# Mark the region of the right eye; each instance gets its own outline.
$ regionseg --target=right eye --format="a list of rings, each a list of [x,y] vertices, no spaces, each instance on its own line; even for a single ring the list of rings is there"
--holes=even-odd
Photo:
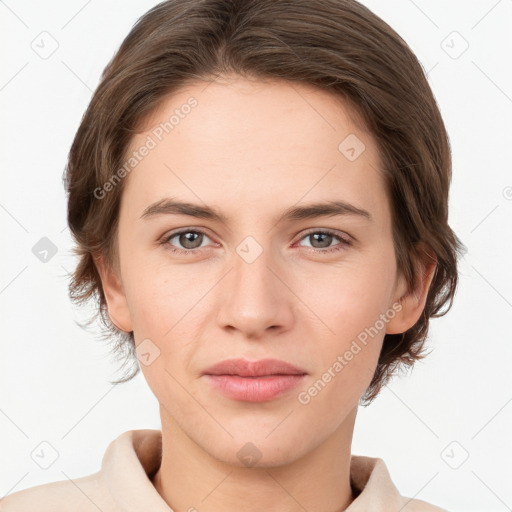
[[[202,247],[202,243],[205,238],[210,238],[203,231],[192,229],[185,229],[177,231],[165,236],[161,241],[161,245],[166,245],[167,249],[174,253],[185,254],[190,254],[198,251],[196,250]],[[176,247],[175,244],[180,244],[183,248]],[[173,243],[171,242],[177,240]]]

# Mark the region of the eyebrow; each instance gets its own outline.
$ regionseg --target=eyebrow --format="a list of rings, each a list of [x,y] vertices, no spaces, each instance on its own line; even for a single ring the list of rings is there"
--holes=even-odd
[[[311,219],[324,216],[356,216],[364,218],[371,222],[373,220],[371,214],[366,210],[341,200],[336,201],[318,202],[312,203],[302,206],[293,206],[287,209],[277,218],[276,223],[284,221]],[[145,209],[141,215],[141,219],[145,220],[162,215],[185,215],[202,219],[214,220],[226,224],[228,223],[228,218],[216,209],[206,206],[181,201],[174,198],[164,198],[152,204]]]

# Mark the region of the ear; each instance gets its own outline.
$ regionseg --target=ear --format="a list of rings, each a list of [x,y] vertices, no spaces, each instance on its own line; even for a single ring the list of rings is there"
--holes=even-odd
[[[386,334],[401,334],[416,324],[424,310],[430,285],[433,279],[437,265],[437,259],[435,253],[425,244],[421,242],[418,245],[418,252],[421,256],[416,263],[415,274],[416,285],[414,290],[408,292],[404,276],[400,275],[399,279],[400,283],[397,287],[397,292],[394,298],[393,304],[400,304],[401,309],[394,305],[395,311],[399,309],[395,316],[388,323],[386,329]]]
[[[109,317],[112,323],[119,329],[126,332],[132,332],[133,328],[128,306],[121,279],[119,270],[113,268],[105,262],[102,256],[94,256],[94,261],[101,279],[102,287],[106,301]]]

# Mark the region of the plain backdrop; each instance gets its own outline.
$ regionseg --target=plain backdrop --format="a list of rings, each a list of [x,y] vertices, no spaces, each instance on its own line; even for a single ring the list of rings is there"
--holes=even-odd
[[[73,309],[67,295],[68,274],[76,263],[66,222],[66,199],[61,179],[69,146],[103,69],[136,20],[157,2],[116,0],[23,1],[0,1],[0,31],[1,179],[0,202],[1,248],[0,303],[2,335],[0,349],[0,495],[49,482],[88,475],[99,470],[105,448],[119,434],[129,429],[160,428],[158,405],[140,373],[136,379],[119,387],[110,385],[118,367],[103,343],[74,323],[86,319],[88,311]],[[512,60],[512,0],[391,0],[364,0],[365,4],[392,26],[409,44],[424,66],[448,129],[453,153],[453,177],[450,198],[450,224],[469,250],[460,263],[460,285],[452,309],[446,317],[432,320],[428,344],[433,352],[408,375],[395,378],[370,407],[358,410],[352,453],[383,458],[400,493],[456,511],[469,510],[503,511],[512,509],[512,391],[511,380],[512,260]],[[48,469],[41,468],[33,454],[42,448],[58,457]],[[57,252],[44,262],[37,258],[37,248],[45,236]]]

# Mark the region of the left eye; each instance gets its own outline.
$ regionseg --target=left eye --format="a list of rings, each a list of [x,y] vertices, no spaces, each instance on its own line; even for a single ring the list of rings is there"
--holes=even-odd
[[[192,254],[197,249],[203,247],[203,242],[209,238],[203,231],[197,230],[184,230],[176,232],[164,237],[161,243],[165,245],[172,252],[184,254]],[[312,231],[303,236],[300,240],[308,239],[319,246],[314,245],[310,245],[311,250],[321,253],[331,252],[335,251],[342,250],[347,246],[352,245],[350,241],[333,232],[325,230]],[[341,242],[332,247],[331,243],[336,239]],[[182,248],[176,246],[172,241],[176,239]]]
[[[315,244],[319,244],[319,246],[311,245],[310,246],[314,251],[319,252],[329,252],[333,251],[342,250],[346,246],[350,245],[350,241],[330,231],[311,231],[304,236],[301,240],[309,239],[311,241]],[[337,238],[341,243],[340,243],[331,247],[331,243]]]

